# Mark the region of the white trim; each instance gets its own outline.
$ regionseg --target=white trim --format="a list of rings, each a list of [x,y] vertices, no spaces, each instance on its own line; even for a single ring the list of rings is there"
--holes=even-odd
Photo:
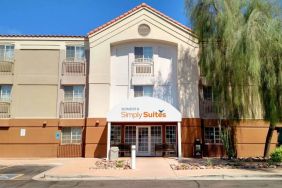
[[[83,132],[83,128],[81,126],[79,127],[71,127],[65,126],[64,128],[63,126],[61,130],[57,130],[60,131],[61,138],[60,141],[60,145],[81,145],[82,143],[82,138],[83,140],[82,136]],[[72,138],[73,134],[72,129],[74,128],[80,128],[80,136],[81,140],[80,138],[80,143],[72,143],[72,139],[73,140]],[[63,129],[65,128],[70,128],[71,131],[69,132],[71,133],[70,136],[70,141],[71,143],[63,143]]]
[[[182,144],[181,139],[182,141],[181,136],[182,138],[181,133],[181,122],[178,122],[177,125],[177,130],[178,144],[177,142],[178,148],[178,158],[181,159],[182,157]]]
[[[151,126],[136,126],[136,155],[141,156],[151,156]],[[139,150],[139,146],[138,148],[139,142],[139,138],[138,140],[139,132],[139,128],[147,128],[148,130],[148,152],[146,153],[140,153]]]
[[[108,122],[107,127],[107,160],[109,160],[110,145],[111,133],[111,122]]]

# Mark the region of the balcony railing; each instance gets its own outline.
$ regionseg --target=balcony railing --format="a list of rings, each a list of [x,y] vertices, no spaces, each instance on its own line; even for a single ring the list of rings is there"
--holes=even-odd
[[[0,98],[0,118],[10,118],[10,101],[2,101]]]
[[[61,101],[60,112],[60,117],[63,118],[83,118],[85,116],[84,109],[84,101],[63,101],[62,103]]]
[[[0,75],[9,75],[13,73],[13,64],[14,66],[13,60],[0,60]]]
[[[84,59],[65,59],[62,65],[62,75],[65,76],[85,76],[86,74],[86,60]]]
[[[154,74],[154,67],[153,60],[150,58],[136,58],[133,64],[132,65],[132,76],[153,76]]]
[[[200,105],[200,112],[202,117],[207,118],[217,118],[219,115],[219,107],[218,102],[210,100],[201,100]]]

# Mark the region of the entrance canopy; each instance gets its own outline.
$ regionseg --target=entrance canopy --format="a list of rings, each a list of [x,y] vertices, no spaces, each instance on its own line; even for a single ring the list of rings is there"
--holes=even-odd
[[[108,114],[107,117],[107,121],[110,122],[181,122],[182,116],[181,118],[181,113],[174,107],[170,104],[162,100],[156,98],[148,97],[136,97],[127,100],[114,107]]]

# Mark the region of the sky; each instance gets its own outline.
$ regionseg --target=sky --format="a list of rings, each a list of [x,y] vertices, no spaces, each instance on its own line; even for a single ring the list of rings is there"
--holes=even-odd
[[[144,2],[177,21],[185,25],[190,26],[189,22],[185,15],[184,4],[184,0],[0,0],[0,7],[6,7],[1,9],[2,18],[0,22],[0,34],[50,34],[73,35],[85,35],[93,29],[107,22],[140,4]]]

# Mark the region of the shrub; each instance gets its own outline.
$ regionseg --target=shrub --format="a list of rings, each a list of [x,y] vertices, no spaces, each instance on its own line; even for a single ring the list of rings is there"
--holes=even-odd
[[[208,167],[209,166],[213,166],[213,161],[211,159],[207,159],[206,163]]]
[[[277,148],[271,153],[270,157],[270,160],[273,162],[282,162],[282,146]]]
[[[236,153],[233,142],[232,132],[231,127],[225,127],[227,128],[223,128],[220,133],[221,140],[223,144],[223,146],[225,150],[228,157],[228,159],[232,159],[236,157]]]
[[[124,165],[124,161],[120,160],[117,160],[116,163],[116,167],[118,168],[122,168]]]

